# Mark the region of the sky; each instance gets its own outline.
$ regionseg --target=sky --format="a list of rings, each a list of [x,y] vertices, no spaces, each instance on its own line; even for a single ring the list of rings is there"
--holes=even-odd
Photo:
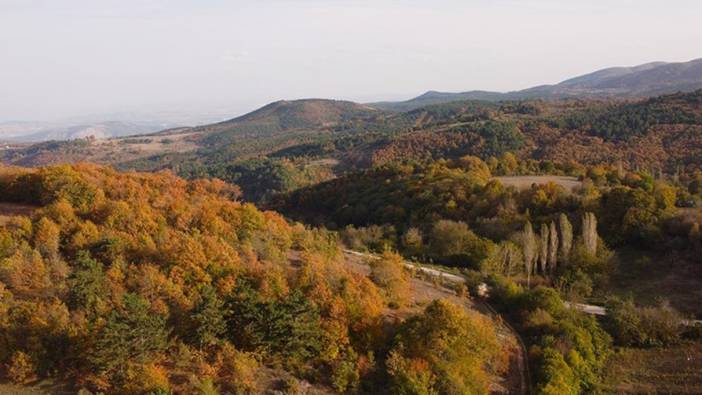
[[[155,114],[167,112],[223,112],[238,115],[274,100],[317,97],[366,101],[406,99],[430,90],[461,91],[477,89],[507,91],[552,83],[605,67],[633,65],[654,61],[687,61],[702,56],[702,1],[696,0],[520,0],[377,0],[371,1],[319,0],[0,0],[0,120],[53,120],[124,113]]]

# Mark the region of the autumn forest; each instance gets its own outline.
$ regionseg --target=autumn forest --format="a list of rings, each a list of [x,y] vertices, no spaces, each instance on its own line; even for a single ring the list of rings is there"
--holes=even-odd
[[[276,102],[226,122],[123,138],[43,142],[0,150],[0,299],[0,394],[40,389],[57,394],[499,394],[699,393],[702,388],[702,229],[702,90],[648,97],[573,97],[445,101],[400,111],[377,105],[318,99]]]

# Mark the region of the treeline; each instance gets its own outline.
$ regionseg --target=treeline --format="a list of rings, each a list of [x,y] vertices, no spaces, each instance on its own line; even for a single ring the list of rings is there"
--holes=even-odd
[[[370,226],[393,227],[390,231],[370,231],[383,236],[391,247],[402,247],[405,235],[414,240],[411,254],[445,257],[453,255],[444,248],[441,241],[453,234],[464,240],[472,238],[471,233],[494,242],[510,240],[511,234],[523,230],[525,222],[530,221],[540,233],[541,226],[559,222],[561,213],[578,227],[585,212],[592,212],[598,220],[597,228],[602,238],[612,247],[628,245],[647,248],[672,248],[692,253],[698,250],[699,210],[693,209],[702,199],[699,193],[699,173],[693,177],[658,179],[644,172],[627,171],[620,166],[598,166],[589,168],[577,165],[561,165],[548,162],[520,161],[509,153],[498,159],[490,159],[487,164],[474,157],[420,164],[393,164],[355,173],[293,192],[273,206],[298,219],[339,230],[351,225],[357,228]],[[556,184],[550,183],[520,189],[503,186],[492,174],[518,174],[530,170],[550,169],[557,173],[578,175],[583,185],[572,192]],[[440,229],[447,227],[445,220],[462,223],[445,232]],[[418,239],[423,240],[422,251],[418,250]],[[478,262],[464,259],[464,263],[470,265]]]
[[[0,378],[22,384],[45,378],[73,384],[76,390],[131,394],[198,393],[202,394],[262,392],[273,389],[293,392],[310,385],[338,392],[386,392],[389,386],[396,393],[487,393],[492,376],[501,372],[502,350],[492,322],[445,302],[434,302],[421,314],[405,322],[387,321],[383,312],[407,291],[402,282],[406,275],[389,261],[389,269],[376,268],[373,280],[346,269],[335,235],[286,222],[280,215],[233,201],[239,190],[218,180],[185,181],[171,174],[120,173],[105,167],[78,165],[31,170],[0,168],[0,194],[2,200],[37,206],[32,217],[12,217],[0,229]]]

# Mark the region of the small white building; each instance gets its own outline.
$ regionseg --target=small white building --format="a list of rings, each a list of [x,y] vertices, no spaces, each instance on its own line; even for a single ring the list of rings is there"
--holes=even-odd
[[[476,293],[479,297],[484,298],[490,297],[489,296],[489,286],[485,283],[480,283],[476,288]]]

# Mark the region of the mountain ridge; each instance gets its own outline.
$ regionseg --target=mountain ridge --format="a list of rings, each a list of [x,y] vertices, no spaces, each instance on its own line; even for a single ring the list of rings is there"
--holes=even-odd
[[[567,79],[555,84],[540,85],[516,91],[502,92],[475,90],[454,93],[431,90],[409,100],[394,102],[390,101],[370,103],[370,105],[383,110],[403,112],[429,105],[461,100],[483,100],[490,101],[542,99],[589,98],[641,98],[680,92],[688,92],[702,88],[702,57],[685,62],[652,62],[630,67],[610,67]]]

